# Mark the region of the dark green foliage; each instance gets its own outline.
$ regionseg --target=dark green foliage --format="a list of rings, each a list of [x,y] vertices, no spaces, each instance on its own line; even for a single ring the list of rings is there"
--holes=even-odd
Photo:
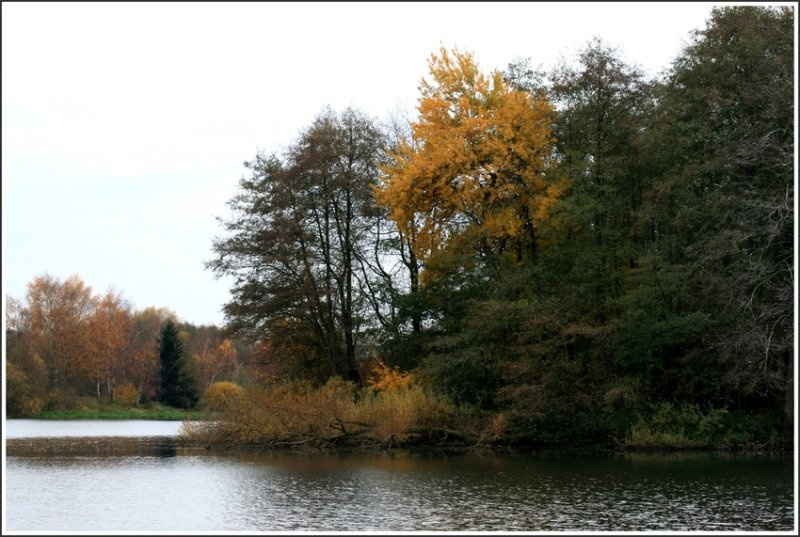
[[[681,416],[703,431],[686,433],[686,446],[743,445],[776,426],[782,413],[789,424],[792,406],[793,204],[793,77],[792,12],[788,9],[740,7],[715,9],[706,29],[698,32],[663,82],[650,82],[601,42],[592,41],[574,66],[554,69],[547,91],[559,108],[556,149],[561,161],[558,172],[569,177],[568,190],[553,210],[555,225],[537,230],[548,245],[535,259],[504,267],[485,280],[481,293],[463,301],[464,282],[444,279],[436,293],[438,303],[449,304],[428,322],[424,368],[439,387],[458,400],[506,413],[509,437],[532,443],[581,443],[624,438],[641,416],[666,403],[682,409],[711,408],[709,414],[685,411]],[[541,74],[519,61],[505,75],[519,86],[538,92],[544,83]],[[765,427],[741,432],[745,414]]]
[[[170,406],[187,409],[195,406],[200,396],[197,382],[191,370],[177,326],[172,320],[168,320],[160,332],[159,341],[160,378],[160,401]]]
[[[717,381],[728,395],[722,403],[771,408],[785,399],[787,421],[790,421],[793,332],[793,158],[793,90],[794,82],[793,11],[789,8],[747,7],[716,8],[709,23],[675,64],[666,85],[662,88],[659,114],[648,137],[653,172],[659,175],[640,216],[639,229],[650,229],[647,248],[676,275],[674,289],[687,298],[682,307],[707,320],[701,347],[704,353],[718,357],[720,375]]]
[[[752,414],[739,411],[732,412],[722,408],[711,408],[705,411],[696,405],[674,405],[670,403],[663,403],[656,406],[643,415],[632,425],[624,443],[628,447],[664,449],[662,448],[684,449],[688,448],[727,449],[774,450],[780,448],[779,441],[775,433],[779,428],[779,424],[770,416]]]
[[[662,265],[651,259],[641,258],[638,263],[638,268],[628,271],[622,296],[614,303],[620,312],[613,324],[614,333],[615,364],[621,374],[634,375],[642,379],[648,398],[659,397],[684,391],[681,395],[692,401],[699,396],[708,395],[699,392],[692,378],[701,374],[702,352],[697,352],[702,346],[702,339],[709,325],[708,314],[693,309],[691,301],[685,294],[680,277],[681,273],[673,267]]]

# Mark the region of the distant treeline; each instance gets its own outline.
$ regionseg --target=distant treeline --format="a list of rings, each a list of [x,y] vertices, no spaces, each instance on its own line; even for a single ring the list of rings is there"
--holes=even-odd
[[[324,110],[282,154],[258,154],[248,167],[206,267],[233,280],[223,337],[217,327],[183,327],[194,369],[204,385],[227,379],[243,387],[236,404],[228,406],[233,424],[255,405],[269,405],[265,387],[288,380],[308,383],[287,392],[307,394],[312,385],[339,395],[315,406],[323,416],[346,391],[360,406],[383,391],[386,378],[409,380],[391,383],[391,390],[418,388],[427,408],[449,409],[425,425],[426,430],[451,431],[468,420],[482,425],[464,435],[508,443],[709,446],[773,445],[790,440],[793,421],[794,187],[794,9],[787,7],[740,6],[717,8],[665,73],[652,80],[601,41],[593,39],[577,57],[546,72],[518,60],[502,72],[482,73],[471,52],[441,49],[429,59],[429,76],[421,82],[416,118],[383,124],[356,110]],[[53,393],[90,393],[111,399],[123,385],[135,388],[137,401],[155,397],[153,340],[165,314],[152,310],[126,314],[113,294],[76,303],[72,293],[55,294],[72,303],[62,310],[54,307],[48,289],[83,286],[77,279],[61,283],[43,276],[30,285],[26,304],[9,308],[8,382],[23,401]],[[374,435],[376,407],[350,407],[348,419]],[[119,316],[127,323],[117,338],[109,336]],[[422,425],[409,419],[405,431]]]
[[[62,281],[45,273],[29,282],[25,303],[7,297],[6,356],[6,393],[7,415],[11,417],[34,416],[42,411],[72,410],[80,397],[92,397],[107,403],[116,402],[124,405],[141,406],[164,399],[161,388],[160,340],[167,325],[175,326],[181,339],[188,371],[197,390],[202,394],[213,382],[226,380],[249,385],[263,372],[254,362],[253,346],[224,336],[217,326],[199,326],[177,320],[177,315],[169,309],[150,307],[135,311],[119,292],[110,291],[98,296],[76,274]]]

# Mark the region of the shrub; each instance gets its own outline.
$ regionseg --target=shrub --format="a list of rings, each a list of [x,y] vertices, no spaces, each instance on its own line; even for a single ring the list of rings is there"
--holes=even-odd
[[[42,411],[63,411],[74,410],[79,408],[80,399],[75,395],[62,390],[58,390],[47,393]]]
[[[242,397],[244,393],[244,389],[236,383],[228,381],[219,381],[211,384],[206,390],[204,394],[204,398],[208,404],[208,409],[212,411],[220,411],[224,410],[236,400]]]
[[[420,429],[450,427],[455,413],[449,401],[413,383],[413,376],[382,367],[380,378],[376,377],[367,389],[359,390],[354,383],[334,376],[317,390],[307,382],[288,382],[268,387],[256,387],[228,401],[220,420],[193,433],[207,442],[209,437],[222,444],[245,445],[321,445],[327,443],[381,443],[395,445],[407,441]]]
[[[724,408],[713,408],[703,411],[697,405],[687,405],[677,406],[670,403],[661,403],[649,417],[642,417],[632,426],[623,444],[628,447],[684,449],[682,448],[731,449],[761,449],[770,447],[777,442],[771,431],[775,430],[775,424],[765,417],[761,419],[739,412],[731,412]]]
[[[420,428],[441,427],[449,426],[448,419],[452,414],[449,403],[439,396],[418,386],[409,386],[405,388],[395,389],[368,394],[358,407],[357,420],[371,426],[371,438],[386,443],[401,443],[409,439],[411,433]]]
[[[34,385],[26,374],[12,362],[6,360],[6,411],[7,417],[15,418],[35,416],[43,410],[45,405],[44,399],[37,394]]]
[[[134,406],[138,404],[138,389],[131,383],[129,382],[114,389],[114,400],[125,405]]]
[[[368,379],[368,389],[374,392],[398,390],[409,387],[414,381],[413,375],[407,372],[403,373],[397,367],[393,368],[389,368],[383,361],[379,361],[373,368]]]

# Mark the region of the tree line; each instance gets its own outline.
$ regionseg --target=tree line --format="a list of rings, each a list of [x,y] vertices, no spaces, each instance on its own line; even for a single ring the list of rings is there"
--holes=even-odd
[[[212,383],[223,380],[246,383],[253,374],[250,361],[253,356],[252,347],[224,336],[218,327],[179,322],[175,313],[165,308],[149,307],[135,311],[121,293],[111,290],[99,296],[76,275],[61,280],[45,273],[29,282],[24,303],[8,297],[6,319],[6,410],[9,417],[34,416],[43,410],[69,409],[78,397],[91,397],[106,403],[115,402],[135,406],[145,406],[151,402],[162,401],[180,408],[191,407]],[[171,366],[165,363],[165,359],[181,363]],[[181,375],[181,379],[169,378],[170,375]]]
[[[260,153],[244,165],[250,174],[242,178],[206,267],[234,281],[226,311],[225,335],[259,350],[259,365],[275,378],[305,379],[320,385],[337,376],[365,386],[368,369],[378,362],[416,375],[426,386],[457,405],[502,422],[506,438],[547,443],[600,443],[632,433],[657,435],[656,422],[700,422],[712,415],[721,428],[741,427],[750,437],[790,431],[793,421],[794,179],[794,11],[787,7],[718,7],[664,74],[649,78],[601,40],[592,40],[578,56],[547,71],[518,59],[502,71],[483,73],[471,52],[443,49],[431,55],[413,119],[383,124],[355,109],[322,111],[283,153]],[[65,381],[68,346],[53,354],[42,344],[51,386]],[[98,358],[79,369],[101,392],[112,360]],[[92,356],[119,356],[113,344],[97,337]],[[266,380],[250,372],[247,383]]]

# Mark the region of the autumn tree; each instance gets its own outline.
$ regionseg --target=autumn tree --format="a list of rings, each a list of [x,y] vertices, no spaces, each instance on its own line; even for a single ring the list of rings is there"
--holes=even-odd
[[[254,162],[245,163],[252,176],[241,180],[239,193],[228,203],[234,215],[222,224],[231,236],[215,240],[213,248],[217,256],[206,265],[217,273],[234,276],[233,298],[224,308],[231,333],[259,340],[278,338],[288,342],[295,333],[311,344],[316,360],[325,363],[326,376],[337,374],[355,380],[358,375],[355,365],[359,334],[366,320],[365,313],[370,306],[365,295],[369,290],[365,260],[372,256],[369,232],[376,217],[371,187],[376,181],[378,157],[383,146],[382,135],[372,121],[357,111],[347,110],[340,115],[328,110],[317,117],[283,156],[258,154]]]
[[[212,378],[212,382],[218,377],[224,377],[229,379],[238,380],[240,367],[239,354],[234,342],[228,338],[224,338],[215,349],[213,355],[215,359],[214,363],[217,373]]]
[[[113,290],[96,297],[76,274],[63,281],[46,274],[29,282],[26,301],[6,298],[6,397],[8,416],[34,416],[45,409],[69,409],[83,397],[92,397],[105,402],[120,402],[137,406],[145,401],[157,400],[162,392],[161,379],[166,380],[168,385],[177,384],[176,388],[165,390],[173,392],[173,403],[185,406],[197,401],[197,388],[192,386],[198,372],[214,377],[247,381],[250,377],[249,364],[240,364],[239,355],[249,360],[249,352],[242,342],[222,338],[216,326],[194,327],[186,322],[178,328],[179,343],[190,352],[181,354],[181,365],[165,367],[165,375],[161,375],[160,347],[162,331],[168,321],[177,317],[175,313],[165,308],[148,307],[135,312],[119,292]]]
[[[378,203],[388,208],[408,251],[411,286],[414,293],[423,265],[431,273],[450,264],[495,267],[503,255],[522,260],[523,255],[535,256],[541,247],[537,229],[547,217],[548,208],[561,193],[563,186],[549,174],[553,140],[551,132],[553,108],[544,97],[515,89],[496,71],[487,76],[481,73],[473,55],[457,50],[450,52],[443,48],[428,61],[431,80],[422,80],[418,108],[419,118],[411,124],[412,139],[391,150],[376,196]]]
[[[429,77],[421,82],[416,119],[409,124],[410,132],[388,148],[388,162],[382,166],[381,181],[375,195],[397,230],[401,257],[408,273],[408,292],[397,297],[399,316],[410,322],[411,334],[398,334],[383,346],[393,363],[411,367],[427,355],[428,373],[440,381],[438,385],[467,402],[491,399],[477,394],[492,390],[494,384],[491,359],[482,360],[476,347],[466,349],[460,335],[472,304],[487,297],[489,282],[504,278],[510,266],[535,262],[545,245],[541,235],[544,225],[550,220],[549,209],[562,193],[565,184],[552,173],[554,110],[543,93],[515,87],[497,71],[483,75],[472,53],[442,48],[429,59]]]
[[[535,264],[547,245],[542,231],[551,221],[550,209],[562,193],[565,185],[554,173],[552,126],[555,112],[543,92],[513,85],[497,71],[483,75],[471,53],[442,49],[429,60],[430,78],[421,82],[416,119],[410,123],[410,134],[388,149],[388,161],[383,167],[376,198],[398,230],[403,260],[409,275],[408,293],[398,297],[399,310],[410,322],[411,332],[394,338],[383,348],[391,362],[409,367],[420,365],[425,376],[459,402],[485,407],[491,406],[497,385],[496,358],[502,355],[504,347],[495,345],[491,350],[485,338],[478,337],[468,319],[493,292],[493,282],[506,280],[512,267]]]
[[[48,389],[56,391],[66,388],[82,379],[86,379],[86,372],[90,367],[86,360],[90,353],[90,343],[88,325],[94,312],[96,302],[90,288],[76,274],[63,281],[46,274],[36,278],[28,284],[26,300],[28,309],[29,323],[30,351],[44,361],[48,372]]]
[[[97,398],[103,397],[110,402],[114,400],[114,387],[118,376],[122,378],[123,361],[126,356],[130,342],[129,336],[132,322],[130,306],[120,294],[110,291],[99,300],[86,329],[91,338],[89,350],[90,376],[95,386]]]
[[[12,297],[6,296],[5,352],[5,382],[6,416],[11,417],[24,417],[33,416],[42,410],[47,401],[48,373],[47,365],[42,358],[31,349],[30,314],[24,304]]]
[[[219,327],[203,325],[192,331],[189,344],[189,350],[192,355],[197,366],[198,379],[203,391],[216,381],[233,379],[238,366],[237,359],[237,351],[231,340],[223,338]]]
[[[161,330],[159,338],[160,382],[160,400],[169,405],[182,408],[190,408],[194,406],[199,398],[199,393],[196,381],[190,368],[184,347],[184,343],[181,338],[176,323],[170,318]]]

